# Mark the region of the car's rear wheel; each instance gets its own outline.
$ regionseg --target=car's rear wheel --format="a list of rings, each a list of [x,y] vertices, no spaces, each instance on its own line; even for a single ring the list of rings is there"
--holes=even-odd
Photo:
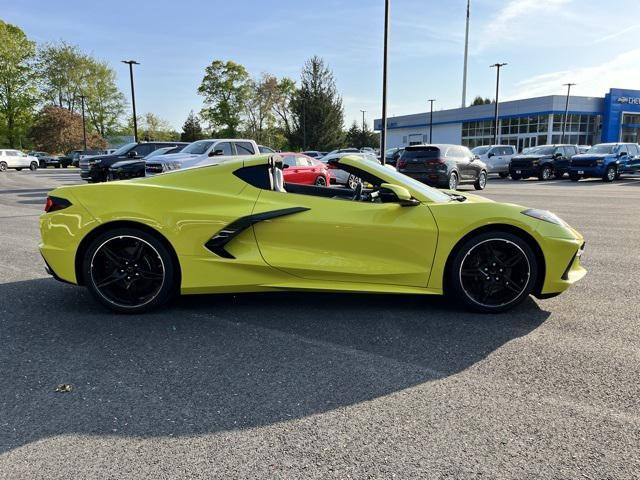
[[[2,161],[1,163],[0,161],[0,172],[5,172],[7,170],[8,166],[6,162]]]
[[[498,313],[509,309],[520,303],[532,292],[537,280],[538,268],[536,257],[530,246],[520,237],[511,233],[498,231],[481,233],[465,241],[453,256],[448,273],[448,283],[453,294],[468,307],[474,310],[487,313]]]
[[[452,172],[449,176],[448,182],[448,186],[449,190],[456,190],[458,186],[458,176],[456,172]]]
[[[324,176],[320,176],[316,178],[315,183],[316,186],[326,186],[326,180]]]
[[[552,169],[551,167],[547,165],[542,168],[539,175],[539,180],[544,181],[550,180],[552,176]]]
[[[616,167],[612,165],[610,165],[606,170],[604,176],[603,174],[602,180],[606,182],[611,182],[615,180],[616,179],[617,171]]]
[[[33,171],[37,170],[38,166],[38,162],[34,161],[30,163],[29,169],[32,171]]]
[[[115,311],[123,313],[139,313],[153,309],[165,303],[176,293],[178,277],[172,256],[165,245],[153,235],[143,231],[131,228],[119,228],[104,233],[96,237],[85,251],[83,259],[83,274],[85,283],[90,291],[102,304]]]
[[[481,171],[477,179],[474,184],[474,188],[477,190],[484,190],[486,186],[487,180],[487,174],[485,171]]]

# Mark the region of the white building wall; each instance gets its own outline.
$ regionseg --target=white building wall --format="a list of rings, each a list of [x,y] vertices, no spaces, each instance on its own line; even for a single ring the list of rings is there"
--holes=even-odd
[[[421,143],[429,143],[429,127],[411,127],[409,128],[394,128],[388,129],[387,136],[387,148],[407,147],[411,141],[415,141],[419,139]],[[446,143],[460,145],[462,138],[462,123],[453,123],[455,124],[433,125],[433,143]]]

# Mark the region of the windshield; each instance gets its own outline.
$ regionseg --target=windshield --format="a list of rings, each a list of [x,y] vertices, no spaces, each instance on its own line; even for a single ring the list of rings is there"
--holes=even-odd
[[[123,145],[119,148],[113,152],[113,155],[123,155],[127,153],[132,148],[138,145],[134,142]]]
[[[555,147],[551,146],[547,146],[543,147],[536,147],[531,150],[526,153],[528,154],[552,155],[555,151]]]
[[[589,149],[587,153],[592,154],[612,154],[616,152],[618,148],[618,146],[609,144],[610,145],[604,144],[600,144],[602,145],[596,145]]]
[[[205,153],[215,142],[211,140],[200,140],[202,141],[197,141],[189,145],[183,149],[181,153],[191,154],[196,155],[200,155]]]
[[[483,155],[487,153],[490,149],[492,147],[482,146],[478,146],[480,147],[475,147],[475,148],[471,150],[471,152],[477,155]]]

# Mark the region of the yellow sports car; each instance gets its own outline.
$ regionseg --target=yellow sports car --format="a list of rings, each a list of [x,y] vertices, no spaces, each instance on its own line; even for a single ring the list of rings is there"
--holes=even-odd
[[[384,166],[349,156],[336,160],[334,167],[343,169],[361,180],[354,189],[284,183],[282,158],[272,155],[168,172],[157,176],[117,182],[61,187],[51,192],[41,219],[41,251],[49,272],[59,280],[86,286],[101,303],[118,312],[141,312],[157,307],[178,294],[299,290],[441,295],[446,293],[479,312],[499,312],[511,308],[531,294],[543,299],[559,294],[586,274],[579,261],[585,243],[581,235],[552,213],[488,200],[474,195],[436,190]]]

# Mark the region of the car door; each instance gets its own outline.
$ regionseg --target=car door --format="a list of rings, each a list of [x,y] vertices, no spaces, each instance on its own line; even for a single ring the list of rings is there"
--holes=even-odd
[[[315,182],[316,174],[316,167],[312,160],[305,156],[298,155],[296,158],[296,162],[299,170],[302,176],[302,183],[308,184],[312,184]]]
[[[475,180],[477,176],[477,164],[474,159],[474,155],[467,151],[463,147],[454,147],[449,151],[453,151],[458,168],[461,173],[461,180],[468,181]]]
[[[628,164],[628,168],[634,171],[640,170],[640,146],[632,144],[628,146],[629,150],[630,159]]]
[[[254,214],[295,209],[302,209],[295,213],[255,224],[254,229],[260,251],[265,261],[273,267],[297,277],[318,281],[318,288],[335,286],[335,282],[343,282],[426,287],[431,269],[437,241],[437,225],[427,205],[404,207],[396,203],[375,203],[262,190],[254,209]]]
[[[295,155],[287,155],[283,157],[283,163],[288,167],[284,169],[284,176],[285,182],[290,183],[302,183],[303,176],[298,168],[297,159]]]

